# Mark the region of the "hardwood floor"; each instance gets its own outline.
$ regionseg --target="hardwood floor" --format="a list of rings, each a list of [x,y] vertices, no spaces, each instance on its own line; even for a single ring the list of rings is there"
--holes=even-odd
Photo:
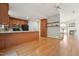
[[[17,46],[11,47],[4,50],[2,51],[4,52],[3,55],[8,56],[73,56],[77,55],[75,56],[79,55],[79,41],[76,37],[72,36],[70,36],[64,35],[64,39],[62,40],[57,39],[53,38],[54,39],[50,38],[45,38],[41,37],[40,40],[30,41],[32,42],[22,44]]]
[[[79,56],[79,38],[78,38],[75,36],[70,36],[64,35],[64,39],[61,41],[60,42],[60,55],[64,55],[67,56],[65,55],[70,56]]]

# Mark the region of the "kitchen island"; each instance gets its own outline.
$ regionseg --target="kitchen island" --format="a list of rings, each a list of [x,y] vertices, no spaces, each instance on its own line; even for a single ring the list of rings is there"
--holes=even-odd
[[[24,43],[25,43],[35,40],[39,40],[39,31],[3,31],[5,32],[0,32],[0,50],[5,49],[9,47],[10,47]]]

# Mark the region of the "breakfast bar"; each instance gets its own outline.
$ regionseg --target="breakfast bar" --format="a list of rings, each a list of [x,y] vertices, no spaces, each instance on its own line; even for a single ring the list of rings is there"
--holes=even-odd
[[[39,40],[39,31],[6,31],[4,32],[0,32],[0,50],[10,47],[24,43],[25,43],[35,40]]]

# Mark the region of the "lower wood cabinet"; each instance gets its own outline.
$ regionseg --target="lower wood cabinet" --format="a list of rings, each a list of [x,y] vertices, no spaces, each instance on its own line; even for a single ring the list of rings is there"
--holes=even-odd
[[[1,34],[0,37],[0,49],[6,48],[5,47],[5,45],[4,34]]]
[[[22,32],[14,33],[10,33],[0,34],[0,50],[10,47],[24,43],[25,43],[35,40],[39,40],[39,32],[37,31],[35,32]]]

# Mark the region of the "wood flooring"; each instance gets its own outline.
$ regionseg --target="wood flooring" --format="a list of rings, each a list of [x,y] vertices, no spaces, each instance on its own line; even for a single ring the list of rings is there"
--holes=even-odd
[[[2,52],[3,56],[79,56],[79,39],[73,36],[64,35],[64,39],[60,40],[61,39],[50,38],[46,38],[42,37],[41,36],[39,40],[32,41],[28,43],[26,43],[16,46],[8,48],[4,50],[3,49],[3,54]]]

